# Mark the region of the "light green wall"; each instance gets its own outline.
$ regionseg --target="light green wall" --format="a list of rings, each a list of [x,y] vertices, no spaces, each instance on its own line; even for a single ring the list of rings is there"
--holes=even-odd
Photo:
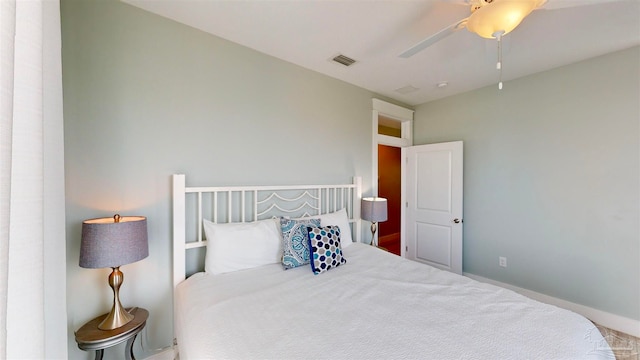
[[[81,221],[88,218],[120,214],[148,216],[149,258],[122,268],[125,275],[121,298],[125,306],[139,306],[150,310],[145,346],[152,349],[172,344],[172,323],[170,177],[171,173],[186,173],[188,185],[283,184],[350,182],[352,175],[364,176],[364,192],[370,191],[372,93],[359,88],[256,52],[119,2],[62,0],[66,189],[68,329],[70,358],[93,358],[75,346],[73,331],[92,318],[108,310],[112,296],[107,283],[108,270],[81,269],[78,265]],[[104,356],[119,358],[121,349],[115,349]]]
[[[502,92],[493,86],[417,106],[415,114],[415,144],[423,144],[459,140],[465,141],[464,178],[464,271],[549,295],[636,320],[640,319],[640,174],[640,48],[636,47],[505,83]],[[507,269],[498,267],[499,255],[508,257]]]

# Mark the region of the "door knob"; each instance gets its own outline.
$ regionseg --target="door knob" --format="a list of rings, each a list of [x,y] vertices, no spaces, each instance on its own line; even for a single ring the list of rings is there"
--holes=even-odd
[[[456,218],[452,220],[454,221],[453,222],[457,224],[463,221],[457,218]]]

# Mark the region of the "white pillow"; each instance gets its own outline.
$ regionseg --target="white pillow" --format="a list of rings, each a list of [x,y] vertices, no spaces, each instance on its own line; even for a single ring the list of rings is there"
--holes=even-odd
[[[340,228],[341,242],[341,247],[343,249],[349,246],[353,243],[351,227],[349,221],[345,208],[332,213],[325,214],[313,216],[313,218],[319,218],[321,221],[321,226],[325,226],[336,225]]]
[[[280,235],[279,225],[276,218],[248,223],[227,223],[219,224],[203,219],[203,223],[207,242],[207,247],[205,259],[205,272],[213,274],[219,274],[262,266],[268,264],[279,263],[282,255],[282,241]]]

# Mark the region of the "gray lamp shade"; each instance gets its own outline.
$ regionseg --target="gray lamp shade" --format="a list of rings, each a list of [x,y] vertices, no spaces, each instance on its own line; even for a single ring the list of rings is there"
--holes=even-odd
[[[147,217],[139,216],[133,216],[121,217],[117,215],[112,218],[101,218],[85,220],[82,225],[82,232],[79,265],[84,268],[96,268],[117,267],[141,260],[148,256]]]
[[[374,222],[382,222],[387,220],[387,199],[378,197],[369,197],[365,198],[362,198],[361,205],[361,218],[364,220]]]

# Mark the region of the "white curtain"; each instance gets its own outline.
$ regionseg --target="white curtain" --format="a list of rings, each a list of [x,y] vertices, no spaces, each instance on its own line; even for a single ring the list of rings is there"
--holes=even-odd
[[[64,194],[63,166],[62,107],[59,0],[0,0],[1,47],[0,142],[0,359],[37,359],[66,357],[66,328],[64,234]],[[64,350],[47,339],[56,328],[62,332]],[[52,275],[56,275],[58,283],[54,285],[47,282]],[[47,323],[49,319],[57,321],[58,325]],[[59,342],[61,335],[52,335]],[[53,317],[48,312],[57,312]]]

